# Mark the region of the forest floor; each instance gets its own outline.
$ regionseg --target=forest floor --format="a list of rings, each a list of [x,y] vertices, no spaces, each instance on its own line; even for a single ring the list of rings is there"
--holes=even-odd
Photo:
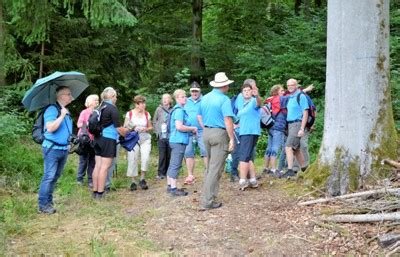
[[[310,197],[300,184],[293,181],[275,179],[267,176],[261,178],[261,187],[239,192],[237,183],[232,183],[226,175],[222,177],[219,198],[223,203],[223,208],[205,211],[200,211],[200,203],[202,187],[202,175],[200,170],[196,170],[197,180],[193,186],[185,186],[189,193],[187,197],[172,197],[166,194],[165,180],[149,179],[149,190],[130,192],[128,186],[109,193],[104,200],[98,201],[92,200],[88,188],[77,185],[67,196],[55,193],[55,201],[58,212],[51,216],[33,213],[9,226],[15,230],[12,236],[5,238],[5,256],[28,255],[64,256],[69,255],[123,256],[140,255],[230,256],[271,256],[348,255],[352,256],[365,255],[375,256],[385,254],[374,239],[382,230],[384,224],[343,224],[325,223],[320,220],[321,215],[332,213],[332,206],[322,205],[307,207],[297,207],[298,201]],[[35,194],[18,195],[16,208],[36,208],[36,198]],[[129,181],[124,177],[127,186]],[[183,175],[179,182],[183,182]]]

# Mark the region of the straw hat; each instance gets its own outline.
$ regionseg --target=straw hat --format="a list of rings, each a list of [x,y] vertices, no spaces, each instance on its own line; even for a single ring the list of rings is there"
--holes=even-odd
[[[226,72],[219,72],[215,74],[215,76],[214,80],[210,82],[210,85],[213,87],[217,88],[225,86],[230,84],[234,82],[233,80],[229,80],[225,73]]]

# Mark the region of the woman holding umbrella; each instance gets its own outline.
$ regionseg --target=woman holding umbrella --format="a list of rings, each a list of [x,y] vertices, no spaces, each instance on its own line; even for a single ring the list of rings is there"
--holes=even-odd
[[[106,178],[107,176],[107,172],[112,163],[113,159],[116,155],[116,146],[119,135],[125,136],[128,129],[120,126],[119,115],[119,111],[115,105],[117,100],[117,93],[111,86],[104,89],[101,95],[103,101],[101,107],[100,106],[101,114],[100,123],[103,129],[101,135],[94,138],[95,146],[94,144],[95,156],[95,167],[93,171],[93,198],[98,199],[103,198]]]

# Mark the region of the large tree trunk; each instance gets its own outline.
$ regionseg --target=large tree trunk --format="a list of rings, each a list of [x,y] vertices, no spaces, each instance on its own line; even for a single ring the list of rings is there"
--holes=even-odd
[[[347,193],[349,189],[355,190],[372,174],[376,175],[381,168],[379,163],[381,159],[389,157],[395,160],[396,148],[396,132],[394,127],[389,84],[389,0],[354,0],[350,1],[336,0],[329,0],[328,5],[327,74],[325,104],[324,134],[318,160],[310,169],[310,173],[321,178],[321,174],[326,174],[325,179],[329,175],[327,183],[328,192],[333,196]]]
[[[204,58],[201,57],[201,53],[202,31],[202,18],[203,0],[193,0],[192,5],[192,10],[193,14],[192,19],[192,46],[191,63],[192,79],[200,82],[201,78],[205,71],[205,63]]]
[[[6,78],[4,66],[5,64],[5,43],[4,45],[5,39],[5,32],[3,16],[3,10],[2,1],[0,1],[0,87],[5,85],[5,76]]]

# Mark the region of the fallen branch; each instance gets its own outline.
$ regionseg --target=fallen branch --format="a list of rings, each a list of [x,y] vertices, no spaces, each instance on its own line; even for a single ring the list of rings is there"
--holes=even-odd
[[[373,190],[355,193],[338,196],[337,197],[321,198],[314,200],[303,202],[298,203],[299,206],[304,206],[309,205],[334,201],[344,199],[359,197],[363,197],[378,194],[383,194],[383,193],[396,195],[400,195],[400,188],[396,188],[390,189],[382,188],[384,189]]]
[[[384,159],[381,161],[381,165],[382,165],[386,164],[398,169],[400,169],[400,162],[395,161],[390,159]]]
[[[378,241],[379,245],[383,247],[387,247],[392,245],[398,241],[400,240],[400,234],[396,233],[387,233],[389,234],[384,234],[380,236],[378,236]]]
[[[336,215],[324,218],[323,219],[324,221],[341,222],[350,222],[348,223],[357,222],[371,222],[392,221],[400,221],[400,212],[393,212],[395,213],[374,214],[349,215]]]

